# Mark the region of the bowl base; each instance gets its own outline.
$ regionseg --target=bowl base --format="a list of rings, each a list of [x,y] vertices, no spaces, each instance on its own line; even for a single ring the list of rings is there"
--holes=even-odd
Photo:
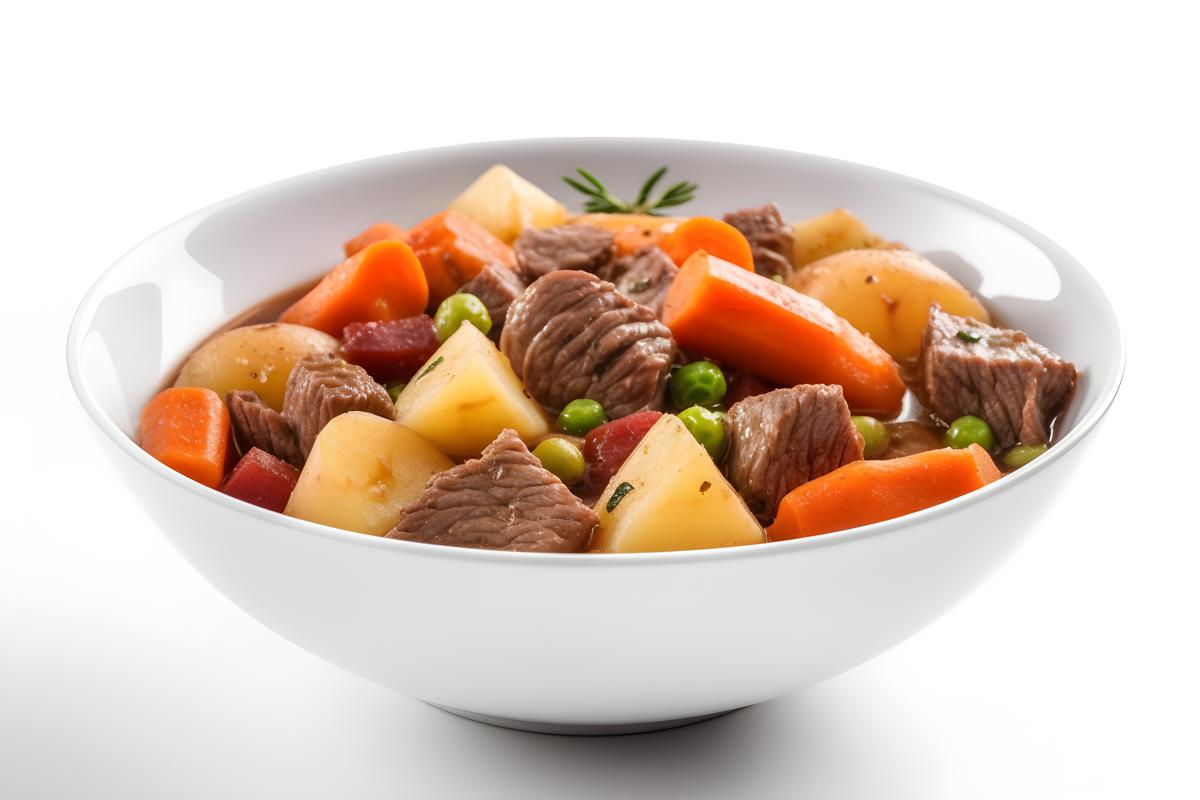
[[[556,735],[579,736],[605,736],[647,733],[695,724],[728,714],[739,709],[730,709],[705,715],[639,723],[595,724],[563,724],[538,722],[486,715],[431,703],[429,704],[456,716],[493,726],[534,733]]]

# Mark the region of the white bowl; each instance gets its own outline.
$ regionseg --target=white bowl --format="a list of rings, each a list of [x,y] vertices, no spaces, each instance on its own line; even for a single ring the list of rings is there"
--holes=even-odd
[[[1095,280],[1062,249],[1021,223],[953,192],[875,169],[790,152],[710,143],[655,140],[540,140],[463,146],[391,156],[326,170],[252,191],[187,217],[139,244],[103,275],[82,302],[70,331],[67,362],[73,385],[118,471],[179,551],[219,590],[270,628],[332,663],[386,686],[472,718],[532,730],[585,733],[649,730],[702,718],[780,696],[852,668],[906,638],[945,612],[995,569],[1055,501],[1118,389],[1124,362],[1123,342],[1113,310]],[[440,209],[478,174],[493,163],[504,162],[574,207],[578,202],[558,179],[582,163],[628,194],[660,163],[702,187],[688,213],[714,213],[775,200],[792,220],[847,206],[880,231],[924,253],[986,299],[997,315],[1081,366],[1083,376],[1054,448],[1018,473],[950,503],[893,521],[819,537],[732,549],[629,555],[554,555],[479,551],[381,539],[295,520],[236,501],[168,470],[140,450],[131,438],[140,409],[187,353],[219,325],[257,302],[322,273],[339,260],[341,241],[378,219],[410,224]]]

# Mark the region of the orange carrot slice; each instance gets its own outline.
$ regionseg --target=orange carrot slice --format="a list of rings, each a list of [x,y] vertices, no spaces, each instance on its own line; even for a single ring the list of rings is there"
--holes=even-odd
[[[344,242],[344,251],[347,258],[356,254],[371,244],[381,241],[405,241],[407,235],[404,230],[389,222],[379,222],[369,227],[353,238]]]
[[[407,243],[394,241],[382,241],[370,245],[335,268],[307,294],[282,313],[279,321],[312,327],[338,337],[345,326],[353,322],[382,321],[405,318],[422,313],[428,300],[428,289],[421,263]]]
[[[614,235],[614,245],[618,256],[630,255],[647,246],[658,245],[686,219],[682,217],[672,217],[637,214],[593,213],[578,216],[572,219],[570,223],[602,228],[611,231]]]
[[[841,384],[847,403],[857,411],[891,416],[899,412],[905,391],[897,363],[869,338],[818,301],[781,284],[700,251],[685,261],[665,300],[663,319],[681,347],[785,386],[807,383]]]
[[[170,468],[211,488],[218,488],[224,476],[231,425],[227,408],[219,395],[210,389],[198,387],[173,387],[165,390],[154,397],[143,409],[140,421],[140,446],[153,457]]]
[[[449,210],[430,217],[409,231],[408,240],[423,267],[429,288],[429,303],[433,307],[452,294],[489,264],[501,264],[511,267],[517,265],[513,249],[489,231],[461,212]]]
[[[697,251],[703,250],[713,256],[754,272],[753,254],[749,242],[739,230],[724,221],[706,217],[694,217],[682,223],[661,241],[659,245],[679,267]]]
[[[773,541],[798,538],[847,529],[895,518],[937,505],[989,484],[1002,476],[988,453],[976,444],[964,449],[939,449],[890,460],[874,460],[853,462],[794,489],[781,500],[775,522],[768,529],[768,538]]]

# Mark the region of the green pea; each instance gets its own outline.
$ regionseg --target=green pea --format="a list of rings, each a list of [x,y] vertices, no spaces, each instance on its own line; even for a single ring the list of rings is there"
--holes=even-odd
[[[696,361],[683,366],[673,373],[670,382],[670,391],[672,399],[677,408],[684,409],[694,405],[711,406],[720,402],[724,397],[727,387],[725,378],[719,367],[709,361]]]
[[[944,435],[944,441],[947,446],[958,449],[965,448],[972,444],[976,444],[986,450],[991,450],[995,442],[993,432],[986,421],[976,416],[967,415],[958,418],[953,421]]]
[[[697,441],[704,446],[714,460],[719,459],[724,452],[726,444],[726,436],[723,422],[724,412],[710,410],[697,405],[693,405],[679,414],[679,418]]]
[[[492,321],[485,305],[477,296],[467,293],[459,293],[447,297],[437,308],[434,318],[435,331],[439,342],[445,342],[465,322],[469,322],[486,335],[492,329]]]
[[[1019,444],[1008,450],[1003,456],[1002,461],[1006,467],[1014,469],[1024,466],[1047,451],[1047,444],[1031,445]]]
[[[851,420],[864,441],[864,457],[873,458],[883,454],[888,448],[890,444],[890,435],[884,424],[874,417],[868,416],[852,416]]]
[[[580,450],[572,443],[562,438],[552,437],[544,440],[535,447],[532,453],[541,463],[545,469],[560,478],[564,484],[571,485],[579,482],[584,475],[585,465],[584,457]]]
[[[572,435],[583,436],[596,427],[608,421],[602,406],[598,402],[588,399],[576,399],[567,404],[560,413],[557,419],[557,423],[561,430]]]
[[[393,402],[396,402],[407,384],[403,381],[392,383],[387,385],[386,388]]]

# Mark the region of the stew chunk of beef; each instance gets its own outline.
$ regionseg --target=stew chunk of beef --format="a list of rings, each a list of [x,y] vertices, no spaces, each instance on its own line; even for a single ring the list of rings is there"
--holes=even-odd
[[[244,454],[256,447],[296,467],[302,467],[305,459],[291,423],[281,414],[270,407],[253,391],[230,391],[225,398],[229,410],[235,441],[240,452]]]
[[[656,317],[661,318],[666,296],[679,269],[667,254],[657,246],[647,246],[630,255],[621,256],[599,270],[598,277],[613,284],[620,293],[634,302],[645,306],[654,311]]]
[[[460,547],[535,552],[577,552],[585,549],[599,518],[571,492],[556,476],[544,469],[513,430],[505,430],[477,458],[435,475],[419,498],[403,509],[401,520],[387,537]]]
[[[580,270],[594,273],[610,261],[615,253],[614,236],[611,232],[597,227],[585,225],[562,225],[543,229],[528,228],[519,235],[514,244],[519,273],[526,282],[532,282],[544,275],[557,270]]]
[[[1022,443],[1032,445],[1048,441],[1050,424],[1066,407],[1073,393],[1077,377],[1075,366],[1032,340],[1023,332],[994,327],[976,320],[945,313],[935,304],[931,310],[923,342],[919,365],[920,389],[929,408],[947,422],[964,415],[977,415],[988,422],[999,446],[1006,448]]]
[[[508,309],[512,302],[525,291],[525,283],[514,270],[504,265],[494,264],[486,267],[459,289],[459,293],[468,293],[477,296],[488,310],[493,325],[488,335],[497,340],[503,327]]]
[[[725,417],[728,445],[725,469],[730,481],[761,520],[768,522],[774,518],[780,500],[794,488],[863,457],[863,448],[839,385],[801,385],[752,396],[733,404]]]
[[[777,275],[785,279],[793,273],[792,260],[794,241],[791,229],[783,220],[777,204],[770,203],[761,207],[744,209],[726,214],[723,220],[738,229],[750,243],[756,272],[766,276]]]
[[[282,413],[294,429],[302,455],[306,459],[318,434],[331,419],[349,411],[365,411],[389,419],[393,417],[394,409],[388,392],[371,378],[365,370],[331,354],[308,356],[293,367],[285,391]]]
[[[656,318],[653,311],[624,297],[613,285],[583,271],[565,270],[550,273],[534,282],[510,308],[500,345],[515,371],[538,402],[557,412],[573,399],[588,398],[599,402],[611,419],[622,417],[640,410],[660,408],[675,349],[669,329]]]

